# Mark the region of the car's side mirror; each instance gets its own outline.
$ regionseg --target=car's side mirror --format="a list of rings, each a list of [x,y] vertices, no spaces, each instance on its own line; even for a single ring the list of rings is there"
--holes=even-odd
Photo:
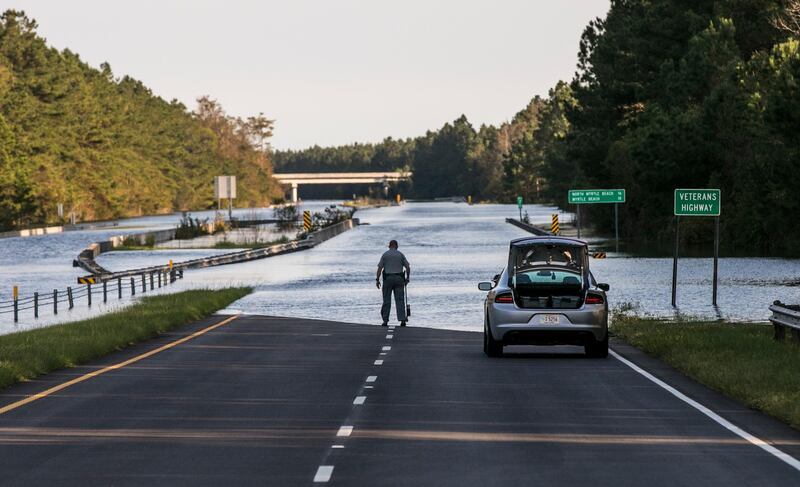
[[[600,289],[606,292],[610,290],[610,285],[606,283],[598,283],[597,286]]]
[[[482,291],[490,291],[493,287],[493,283],[491,282],[480,282],[478,285],[478,289]]]

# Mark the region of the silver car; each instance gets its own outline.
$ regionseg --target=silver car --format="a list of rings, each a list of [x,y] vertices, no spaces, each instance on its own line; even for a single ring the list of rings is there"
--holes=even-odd
[[[562,237],[549,236],[521,238],[511,241],[507,267],[490,282],[480,282],[479,289],[488,292],[485,303],[484,352],[491,357],[502,356],[504,345],[583,345],[587,356],[603,358],[608,356],[608,305],[606,297],[607,284],[597,283],[589,268],[588,246],[585,241]]]

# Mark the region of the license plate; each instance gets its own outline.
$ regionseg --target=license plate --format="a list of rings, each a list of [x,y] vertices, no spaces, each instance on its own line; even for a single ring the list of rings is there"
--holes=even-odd
[[[555,314],[544,314],[546,315],[541,315],[540,322],[542,324],[558,324],[559,322],[559,315]]]

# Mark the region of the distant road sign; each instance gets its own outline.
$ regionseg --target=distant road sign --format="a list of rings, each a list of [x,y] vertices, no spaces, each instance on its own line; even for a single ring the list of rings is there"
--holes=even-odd
[[[236,176],[216,176],[214,179],[214,194],[215,199],[236,199]]]
[[[523,197],[521,196],[517,196],[517,207],[521,209],[523,205]]]
[[[721,193],[719,189],[675,189],[674,196],[674,214],[677,216],[720,216],[721,212]]]
[[[626,199],[626,194],[624,189],[600,189],[596,190],[569,190],[568,192],[569,204],[589,204],[612,203],[625,203]]]

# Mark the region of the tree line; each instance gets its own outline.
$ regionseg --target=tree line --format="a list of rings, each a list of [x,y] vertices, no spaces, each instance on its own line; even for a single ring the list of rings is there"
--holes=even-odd
[[[722,189],[721,241],[728,252],[800,255],[800,226],[792,223],[800,208],[796,192],[800,178],[800,17],[800,1],[791,0],[612,0],[606,17],[593,20],[580,37],[576,76],[553,87],[545,98],[536,97],[507,123],[475,129],[463,116],[439,129],[405,142],[388,139],[382,143],[275,153],[276,166],[283,170],[306,167],[338,169],[346,166],[355,147],[365,155],[359,162],[361,168],[408,168],[414,171],[413,197],[470,195],[486,200],[512,202],[515,196],[567,208],[567,189],[626,188],[628,203],[619,207],[623,234],[629,241],[668,242],[674,233],[673,188],[713,187]],[[703,242],[711,240],[711,222],[706,219],[684,219],[682,233],[688,241]],[[584,217],[602,231],[611,231],[613,208],[596,204],[585,209]],[[395,155],[390,160],[378,154],[387,151]]]
[[[96,69],[89,66],[75,53],[50,47],[36,33],[37,23],[20,11],[8,10],[0,17],[0,230],[58,222],[57,205],[62,203],[65,213],[74,212],[79,220],[94,220],[209,207],[213,205],[213,176],[223,174],[239,175],[239,205],[264,205],[283,196],[280,188],[271,177],[272,165],[268,142],[274,123],[262,114],[244,119],[228,116],[216,100],[206,97],[199,98],[197,108],[193,113],[176,100],[166,101],[156,96],[143,83],[128,76],[116,77],[106,62]]]

